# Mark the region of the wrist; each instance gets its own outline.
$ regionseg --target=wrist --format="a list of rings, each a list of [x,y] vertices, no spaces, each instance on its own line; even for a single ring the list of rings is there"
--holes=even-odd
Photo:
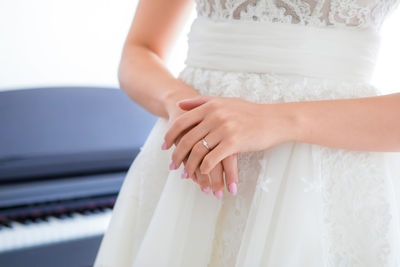
[[[260,104],[263,114],[266,116],[265,121],[271,121],[272,118],[275,118],[280,134],[280,142],[301,141],[302,139],[301,121],[296,106],[296,102],[282,102],[284,103],[264,104]],[[269,130],[270,125],[266,128]]]
[[[182,87],[178,87],[175,89],[167,91],[162,98],[166,110],[169,115],[176,111],[180,107],[177,107],[176,102],[186,98],[192,98],[200,95],[200,93],[198,92],[193,88],[187,85],[183,85]]]
[[[283,123],[284,121],[285,132],[287,133],[286,137],[286,141],[300,141],[301,143],[302,137],[302,128],[301,119],[300,115],[298,111],[298,102],[286,102],[282,103],[279,103],[279,111],[282,117]]]

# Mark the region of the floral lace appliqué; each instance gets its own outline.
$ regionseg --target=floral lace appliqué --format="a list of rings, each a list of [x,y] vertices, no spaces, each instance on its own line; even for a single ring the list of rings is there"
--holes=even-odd
[[[314,178],[300,177],[300,179],[305,185],[304,189],[302,190],[306,193],[311,192],[321,192],[322,186],[321,182],[318,180],[317,180]]]
[[[272,22],[319,26],[320,27],[332,26],[341,27],[353,27],[362,28],[371,27],[378,30],[385,19],[399,4],[400,0],[196,0],[196,8],[199,16],[205,16],[215,20],[231,20],[235,19],[242,20],[267,21]]]
[[[393,245],[389,239],[389,228],[392,223],[390,207],[387,198],[389,194],[385,189],[387,182],[379,161],[379,153],[368,153],[325,148],[321,148],[321,154],[316,154],[315,167],[320,166],[321,177],[297,177],[304,184],[304,191],[310,193],[320,193],[323,213],[324,236],[322,241],[326,254],[327,266],[331,267],[380,266],[394,266],[386,264],[393,253]],[[375,96],[380,94],[378,89],[367,83],[360,82],[329,80],[299,76],[281,75],[270,73],[254,73],[230,72],[198,68],[188,66],[178,75],[181,79],[204,95],[210,95],[226,97],[238,97],[258,103],[273,103],[308,100],[339,99],[367,96]],[[261,196],[260,192],[270,195],[275,184],[273,178],[262,168],[268,166],[267,162],[259,161],[266,158],[261,154],[255,153],[248,153],[238,157],[240,164],[238,194],[244,197],[233,197],[227,195],[223,202],[227,204],[220,217],[228,223],[220,223],[231,229],[226,232],[237,233],[233,235],[226,234],[220,229],[215,232],[222,236],[216,236],[213,252],[213,260],[214,266],[234,266],[235,258],[239,248],[244,227],[249,210],[249,200],[254,193],[253,188],[255,188],[256,196]],[[369,234],[365,235],[365,229],[369,229]],[[367,253],[370,251],[378,251],[379,253]],[[249,155],[258,155],[255,159]],[[231,221],[237,222],[232,225]]]

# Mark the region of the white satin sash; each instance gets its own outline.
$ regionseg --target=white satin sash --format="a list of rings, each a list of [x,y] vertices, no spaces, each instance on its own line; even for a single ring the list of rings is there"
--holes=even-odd
[[[369,82],[373,73],[379,48],[380,40],[379,34],[372,29],[342,28],[320,27],[291,24],[239,20],[221,21],[214,21],[205,17],[197,17],[192,24],[188,37],[188,54],[185,62],[187,66],[199,67],[227,71],[251,72],[262,73],[269,72],[287,74],[295,74],[321,78],[361,81]]]

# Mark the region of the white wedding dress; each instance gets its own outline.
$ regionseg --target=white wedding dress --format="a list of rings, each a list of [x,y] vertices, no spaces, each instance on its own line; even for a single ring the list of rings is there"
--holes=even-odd
[[[181,179],[183,164],[177,171],[168,169],[173,148],[167,151],[161,150],[164,134],[168,129],[167,119],[159,118],[128,172],[115,205],[112,218],[96,258],[95,266],[136,267],[158,266],[173,267],[258,267],[350,267],[400,267],[400,157],[400,153],[345,150],[298,142],[287,142],[263,151],[238,153],[239,184],[237,197],[226,191],[221,201],[211,194],[206,196],[191,179]],[[189,49],[185,67],[177,77],[204,95],[239,97],[259,103],[271,103],[374,96],[382,94],[380,89],[372,86],[370,80],[375,66],[381,24],[398,5],[400,0],[196,0],[197,17],[193,23],[188,38]]]

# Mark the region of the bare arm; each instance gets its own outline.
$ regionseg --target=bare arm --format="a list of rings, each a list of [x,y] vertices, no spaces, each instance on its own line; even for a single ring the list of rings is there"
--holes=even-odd
[[[385,151],[391,152],[400,151],[400,93],[379,96],[349,99],[286,103],[286,111],[291,117],[295,118],[295,124],[296,140],[309,143],[332,147],[352,150]]]
[[[179,115],[183,111],[174,104],[181,99],[194,97],[200,95],[196,90],[179,79],[173,77],[164,65],[171,47],[190,12],[194,2],[193,0],[140,0],[131,27],[124,45],[119,71],[120,88],[134,101],[155,115],[169,119]],[[236,156],[230,156],[217,166],[210,175],[212,184],[208,175],[201,175],[197,168],[191,177],[204,190],[212,188],[212,192],[223,192],[224,185],[223,172],[225,172],[226,185],[230,191],[229,185],[233,182],[237,184],[237,177]],[[186,168],[186,158],[183,162]],[[221,193],[215,196],[222,197]]]
[[[167,57],[177,36],[184,25],[185,19],[187,19],[193,4],[193,0],[141,0],[138,4],[134,18],[124,45],[118,75],[121,89],[134,101],[147,110],[155,115],[167,118],[169,117],[169,111],[176,108],[175,102],[181,99],[195,96],[199,94],[192,88],[173,76],[164,65]]]

